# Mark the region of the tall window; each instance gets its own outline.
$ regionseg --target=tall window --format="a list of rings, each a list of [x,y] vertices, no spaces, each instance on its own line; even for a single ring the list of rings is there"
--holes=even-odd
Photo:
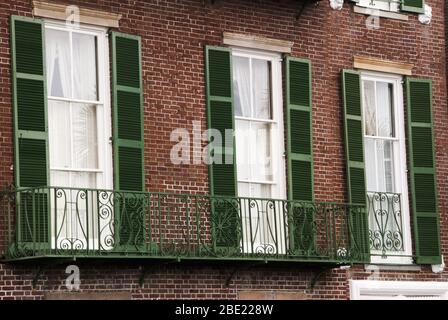
[[[238,196],[246,198],[245,202],[250,202],[254,198],[274,198],[285,199],[284,135],[281,90],[281,61],[280,56],[248,51],[233,50],[233,75],[235,108],[236,147]],[[244,239],[246,252],[259,249],[266,253],[266,247],[274,240],[275,226],[281,226],[281,218],[273,214],[264,200],[253,200],[252,212],[244,211],[245,216],[243,225],[245,238],[252,236],[252,239]],[[250,203],[246,203],[248,208],[250,207]]]
[[[45,30],[47,78],[50,167],[51,172],[50,184],[54,186],[89,188],[103,188],[111,186],[111,169],[112,153],[110,144],[108,140],[110,136],[110,109],[106,98],[107,94],[106,87],[108,82],[106,58],[106,39],[104,31],[90,28],[71,29],[62,24],[52,24],[48,23]]]
[[[52,223],[53,247],[64,248],[92,248],[105,247],[98,239],[98,230],[104,226],[97,225],[97,206],[94,202],[98,196],[91,192],[88,199],[86,189],[112,189],[112,147],[110,142],[111,132],[111,115],[109,101],[108,51],[105,30],[85,27],[73,28],[63,24],[47,22],[45,26],[45,37],[48,107],[50,185],[54,187],[64,187],[59,194],[51,194],[52,212],[57,213],[51,215]]]
[[[244,197],[279,198],[284,198],[285,194],[284,185],[285,178],[284,171],[283,146],[283,131],[281,99],[278,95],[278,86],[281,82],[280,71],[280,59],[275,57],[258,55],[234,50],[233,55],[233,66],[235,109],[236,144],[237,166],[238,195]]]
[[[373,256],[401,256],[410,254],[409,210],[408,210],[404,124],[401,77],[390,76],[370,73],[364,73],[362,77],[363,87],[364,123],[364,139],[367,195],[369,214],[369,224],[371,248]]]

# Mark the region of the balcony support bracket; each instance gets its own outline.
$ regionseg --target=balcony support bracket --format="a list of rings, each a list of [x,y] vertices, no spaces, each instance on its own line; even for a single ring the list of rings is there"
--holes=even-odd
[[[52,266],[64,264],[68,262],[72,262],[75,260],[70,258],[71,259],[56,259],[49,263],[42,263],[38,265],[38,267],[33,274],[32,283],[32,288],[35,289],[39,280],[40,276],[44,273],[46,269]]]
[[[238,271],[242,271],[247,270],[253,267],[260,266],[258,265],[263,265],[267,264],[267,261],[262,261],[264,262],[259,262],[243,266],[235,268],[234,269],[229,275],[226,280],[225,283],[225,287],[228,288],[230,287],[230,284],[233,279],[238,272]]]
[[[310,281],[310,285],[309,287],[311,291],[313,291],[317,283],[324,274],[328,271],[333,269],[335,267],[324,267],[317,269],[313,274],[313,275]]]

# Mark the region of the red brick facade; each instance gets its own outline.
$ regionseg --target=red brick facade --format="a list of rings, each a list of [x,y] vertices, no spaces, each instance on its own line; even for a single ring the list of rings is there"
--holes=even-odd
[[[302,5],[301,1],[275,0],[216,0],[214,4],[201,0],[133,1],[98,0],[65,2],[93,9],[122,14],[119,31],[142,36],[144,100],[145,166],[147,190],[198,193],[208,193],[208,174],[206,165],[173,165],[170,161],[170,132],[176,128],[185,128],[191,131],[193,119],[200,121],[206,130],[206,116],[204,78],[204,45],[222,45],[222,32],[234,32],[290,41],[294,43],[292,55],[310,59],[312,63],[314,176],[315,180],[315,196],[317,201],[346,202],[345,160],[343,138],[340,73],[342,69],[353,69],[354,55],[365,56],[413,64],[413,76],[433,79],[433,98],[438,197],[441,228],[441,249],[447,263],[448,253],[448,132],[445,127],[448,121],[445,43],[445,8],[442,0],[426,0],[433,10],[433,18],[430,25],[422,25],[415,14],[408,14],[409,21],[381,18],[379,30],[369,30],[365,24],[367,16],[353,12],[353,4],[347,1],[341,11],[332,10],[326,0],[306,6],[301,16],[297,18]],[[237,265],[181,264],[130,263],[124,261],[119,263],[79,263],[81,274],[81,290],[87,292],[130,291],[133,299],[184,298],[235,299],[239,290],[268,290],[305,292],[309,298],[324,299],[348,299],[350,292],[348,279],[365,279],[373,274],[362,266],[354,266],[349,269],[328,271],[318,278],[314,290],[309,286],[319,270],[305,265],[276,266],[272,265],[258,266],[248,269]],[[10,80],[9,15],[32,16],[32,0],[0,2],[0,183],[3,188],[13,183],[13,154],[11,88]],[[0,264],[0,299],[41,299],[47,291],[65,290],[65,265],[45,267],[33,290],[32,283],[39,264]],[[422,266],[420,271],[380,271],[379,278],[385,280],[397,280],[448,281],[448,271],[435,275],[428,266]],[[0,253],[6,249],[7,241],[6,231],[7,221],[4,215],[0,220]],[[148,269],[142,287],[139,282],[143,268]],[[226,282],[235,268],[241,268],[227,286]]]

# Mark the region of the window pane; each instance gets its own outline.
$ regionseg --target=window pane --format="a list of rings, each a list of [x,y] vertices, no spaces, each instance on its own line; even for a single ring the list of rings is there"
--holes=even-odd
[[[271,105],[270,70],[270,62],[265,60],[256,59],[252,59],[253,81],[253,89],[254,113],[253,117],[257,118],[266,119],[271,119]]]
[[[96,188],[96,175],[95,173],[83,172],[73,172],[71,177],[72,183],[72,187],[77,188]]]
[[[376,117],[375,94],[375,82],[371,81],[363,81],[364,106],[365,128],[365,135],[376,136]]]
[[[91,35],[73,33],[73,50],[74,94],[74,98],[78,99],[96,101],[97,99],[97,69],[96,58],[97,54],[96,37]]]
[[[251,196],[253,198],[270,198],[271,196],[271,187],[270,185],[262,184],[258,184],[252,183],[250,184]]]
[[[238,185],[238,196],[243,197],[250,197],[250,184],[248,183],[243,183],[239,182]]]
[[[393,89],[393,85],[389,83],[381,82],[377,82],[376,85],[377,92],[378,126],[378,135],[385,137],[394,137],[393,114],[393,100],[392,95]]]
[[[235,111],[235,115],[238,116],[251,117],[250,96],[250,69],[249,65],[250,61],[248,58],[243,57],[233,56],[233,77],[234,93]]]
[[[97,123],[96,106],[88,104],[73,104],[73,142],[74,162],[73,166],[76,168],[82,168],[97,169],[98,167]]]
[[[250,161],[250,134],[249,127],[250,129],[249,121],[241,120],[235,120],[236,130],[235,136],[236,142],[236,146],[237,172],[237,176],[239,181],[245,180],[246,181],[250,179],[251,166]]]
[[[70,126],[71,128],[70,119],[70,104],[65,102],[59,102],[50,100],[48,104],[49,139],[50,163],[51,167],[70,168],[71,166],[71,145]]]
[[[270,181],[273,179],[272,170],[271,144],[270,141],[270,124],[254,122],[251,122],[251,142],[250,146],[256,147],[252,155],[253,163],[251,167],[252,171],[252,179],[258,181]]]
[[[393,142],[389,141],[378,140],[376,143],[378,167],[378,185],[375,191],[382,192],[395,192],[394,180],[393,165]]]
[[[375,144],[375,140],[367,138],[364,140],[365,156],[366,179],[367,191],[377,191],[377,185],[376,158],[375,154],[376,150]]]
[[[46,37],[46,61],[47,71],[48,91],[51,96],[60,97],[71,98],[71,79],[70,44],[69,33],[64,31],[55,30],[47,28],[45,31]]]
[[[66,171],[51,170],[50,173],[50,182],[51,186],[62,187],[70,187],[69,182],[69,177],[70,173]],[[57,205],[61,208],[66,204],[62,203]]]

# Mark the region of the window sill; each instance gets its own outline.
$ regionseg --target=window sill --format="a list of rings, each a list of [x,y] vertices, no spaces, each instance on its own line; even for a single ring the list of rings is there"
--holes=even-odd
[[[377,264],[373,263],[364,265],[364,270],[369,271],[402,271],[419,272],[421,271],[421,267],[420,265],[410,264]]]
[[[370,8],[360,7],[355,5],[353,8],[354,8],[354,12],[357,13],[371,16],[375,16],[392,19],[396,20],[407,21],[409,20],[408,16],[404,14],[399,13],[372,9]]]

